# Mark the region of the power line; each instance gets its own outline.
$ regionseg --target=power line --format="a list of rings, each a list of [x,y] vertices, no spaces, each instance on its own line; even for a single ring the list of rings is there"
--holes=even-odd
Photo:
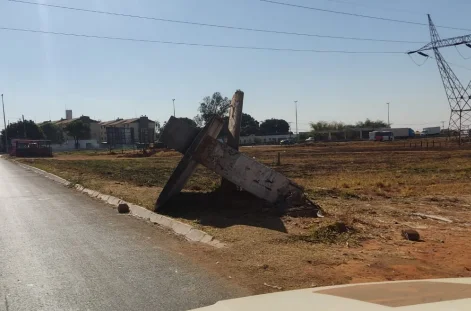
[[[432,59],[436,60],[437,59],[433,57],[428,55],[426,57],[425,55],[426,59],[422,64],[417,63],[413,58],[412,58],[410,54],[408,54],[411,60],[419,67],[420,67],[426,63],[429,58]],[[449,62],[447,62],[449,65],[455,67],[463,69],[470,71],[471,71],[471,69],[467,67],[460,65]]]
[[[386,7],[382,7],[369,5],[352,2],[341,0],[325,0],[327,1],[337,3],[347,4],[349,5],[363,7],[381,10],[388,11],[388,12],[393,11],[401,12],[424,15],[424,13],[413,11],[401,9]]]
[[[171,45],[196,46],[203,47],[218,48],[235,49],[256,50],[273,51],[296,52],[321,53],[353,54],[404,54],[403,52],[397,51],[356,51],[334,50],[325,50],[303,49],[279,48],[248,46],[222,45],[208,44],[199,43],[181,42],[157,40],[116,37],[80,34],[74,33],[56,32],[39,30],[16,28],[4,27],[0,27],[1,30],[36,33],[56,35],[65,36],[80,37],[111,40],[127,41],[147,43],[155,43]]]
[[[423,66],[428,60],[429,58],[430,57],[426,57],[426,58],[421,64],[415,61],[410,54],[406,54],[409,56],[413,63],[419,67]]]
[[[424,23],[403,20],[393,19],[375,16],[358,14],[354,13],[324,9],[299,5],[288,3],[281,2],[270,0],[259,0],[259,1],[273,4],[285,6],[298,8],[311,10],[329,13],[344,15],[370,19],[386,21],[400,23],[416,25],[424,26],[428,26],[428,24]],[[436,26],[436,27],[449,29],[467,31],[471,31],[471,29],[460,28],[447,26]]]
[[[467,60],[471,58],[471,57],[465,57],[459,50],[457,46],[455,46],[455,48],[459,55],[465,60]]]
[[[423,42],[402,40],[394,40],[371,38],[348,37],[342,36],[323,35],[317,34],[294,32],[282,31],[266,29],[250,28],[222,25],[195,22],[178,20],[168,19],[153,17],[120,13],[87,9],[41,3],[18,0],[8,0],[12,2],[42,6],[82,12],[110,15],[115,16],[150,20],[173,23],[216,28],[255,32],[297,36],[336,39],[349,40],[364,41],[379,42],[402,43],[412,44],[413,43],[427,43]]]

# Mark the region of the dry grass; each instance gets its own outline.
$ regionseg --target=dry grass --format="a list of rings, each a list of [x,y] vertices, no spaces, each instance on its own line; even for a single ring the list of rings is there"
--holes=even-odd
[[[468,189],[471,178],[471,151],[450,146],[433,149],[411,149],[398,142],[393,144],[355,143],[322,144],[302,147],[243,147],[241,151],[285,174],[304,187],[309,196],[322,206],[329,216],[323,219],[305,217],[277,216],[265,203],[244,195],[228,199],[211,192],[219,186],[220,177],[200,166],[186,186],[182,195],[172,206],[170,215],[199,227],[231,245],[222,250],[206,250],[192,254],[203,262],[220,262],[215,269],[230,275],[259,293],[272,290],[263,286],[264,282],[288,289],[353,282],[416,278],[471,276],[469,262],[471,251],[466,247],[471,229],[471,194]],[[125,158],[131,154],[92,153],[62,154],[52,159],[25,160],[30,164],[86,186],[152,208],[157,197],[181,157],[177,152],[160,152],[148,158]],[[419,230],[425,243],[415,243],[404,241],[400,233],[405,227]],[[449,224],[410,216],[414,211],[450,217],[455,223]],[[279,151],[281,155],[281,166],[274,166]]]

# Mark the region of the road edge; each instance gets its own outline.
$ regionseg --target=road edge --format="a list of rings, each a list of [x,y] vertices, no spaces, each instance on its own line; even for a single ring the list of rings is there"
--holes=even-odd
[[[86,188],[79,184],[75,184],[54,174],[48,172],[26,164],[21,163],[13,159],[7,159],[25,169],[40,175],[64,186],[74,189],[91,197],[102,201],[103,202],[116,208],[123,203],[128,204],[132,216],[149,221],[164,228],[172,230],[174,234],[185,237],[186,240],[193,242],[198,242],[218,248],[226,247],[227,245],[216,239],[212,236],[201,230],[195,228],[190,225],[160,214],[151,211],[141,206],[125,201],[113,196],[101,193],[91,189]]]

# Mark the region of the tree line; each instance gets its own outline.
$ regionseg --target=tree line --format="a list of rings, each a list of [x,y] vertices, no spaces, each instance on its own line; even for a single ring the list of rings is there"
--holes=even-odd
[[[333,131],[339,131],[347,129],[364,128],[370,128],[374,129],[383,128],[387,128],[389,127],[387,123],[383,121],[379,120],[374,121],[367,118],[365,121],[360,121],[354,124],[346,124],[342,122],[333,121],[331,122],[324,121],[312,122],[310,123],[310,127],[312,132]]]
[[[63,128],[51,122],[45,122],[38,125],[31,120],[19,121],[8,125],[6,130],[9,139],[19,139],[24,138],[37,140],[44,139],[50,140],[54,144],[60,144],[64,143],[65,137],[64,133],[68,136],[73,138],[77,146],[79,139],[90,139],[90,123],[92,120],[88,117],[83,116],[69,123]],[[221,117],[227,124],[229,110],[231,102],[227,97],[222,96],[220,92],[216,92],[209,96],[204,97],[199,104],[198,109],[198,113],[193,119],[187,118],[178,118],[195,127],[202,127],[207,123],[215,116]],[[289,123],[285,120],[272,118],[260,122],[247,113],[243,113],[241,121],[241,136],[257,135],[261,136],[266,135],[279,135],[292,134]],[[320,121],[310,123],[310,132],[302,134],[300,138],[304,139],[310,136],[315,136],[322,132],[329,131],[340,131],[350,128],[382,128],[389,127],[385,121],[365,119],[354,124],[346,124],[342,122],[332,121],[334,122]],[[165,122],[162,127],[156,122],[157,137],[165,125]],[[5,128],[1,132],[1,141],[5,143]]]
[[[216,92],[211,96],[207,96],[200,102],[198,110],[199,114],[193,119],[185,118],[190,125],[201,127],[208,122],[212,117],[217,116],[224,118],[226,121],[230,105],[230,101],[227,97],[223,97],[220,92]],[[268,119],[260,123],[248,114],[243,112],[241,124],[241,136],[258,135],[287,134],[291,132],[290,127],[288,122],[282,119]],[[367,118],[365,121],[360,121],[354,124],[347,124],[342,122],[334,121],[330,122],[326,121],[310,122],[310,132],[313,136],[316,132],[329,131],[339,131],[350,128],[382,128],[389,127],[386,122],[379,120],[374,121]]]
[[[182,120],[194,127],[202,127],[211,120],[215,116],[221,117],[227,124],[228,120],[228,115],[231,102],[227,97],[223,97],[220,92],[215,92],[213,95],[204,97],[198,107],[198,114],[192,119],[184,117],[178,119]],[[290,126],[288,122],[282,119],[276,119],[274,118],[265,120],[260,122],[247,113],[243,113],[241,120],[241,136],[258,135],[275,135],[277,134],[282,135],[290,133]],[[163,125],[157,124],[157,131],[160,132],[165,125],[165,121]]]
[[[20,121],[9,124],[6,129],[2,129],[0,137],[1,141],[5,144],[5,131],[9,140],[14,139],[50,140],[52,144],[62,144],[65,140],[64,133],[68,136],[73,138],[77,146],[79,140],[84,139],[90,139],[90,125],[91,120],[87,117],[81,117],[69,123],[63,128],[51,122],[45,122],[38,125],[34,121],[30,120]]]

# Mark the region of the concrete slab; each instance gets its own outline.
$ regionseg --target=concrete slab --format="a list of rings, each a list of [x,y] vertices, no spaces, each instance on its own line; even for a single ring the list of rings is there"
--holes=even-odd
[[[173,224],[172,225],[172,230],[176,233],[182,235],[186,235],[191,231],[189,230],[194,229],[190,225],[174,220]]]
[[[108,200],[107,198],[107,203],[114,206],[118,206],[120,204],[121,200],[118,198],[113,196],[109,196]]]
[[[303,204],[304,191],[301,187],[297,185],[282,174],[277,172],[230,147],[214,138],[205,136],[202,140],[194,154],[194,159],[216,173],[245,190],[256,196],[276,205],[286,204],[294,206]]]
[[[150,218],[153,213],[143,207],[133,204],[129,204],[130,210],[131,213],[136,216],[147,220],[150,220]]]
[[[97,191],[93,191],[91,194],[91,197],[96,198],[101,194],[101,193]]]
[[[208,244],[214,239],[211,235],[205,234],[206,235],[202,237],[200,241],[202,243]]]
[[[149,220],[153,223],[154,223],[158,224],[159,222],[160,220],[161,222],[162,215],[156,214],[157,213],[152,213],[150,216]]]
[[[110,195],[100,194],[96,197],[99,199],[106,202],[108,200],[109,196]]]
[[[156,222],[156,223],[164,227],[168,228],[172,228],[172,227],[174,220],[168,217],[162,215],[159,220],[158,218]]]
[[[188,240],[196,242],[200,242],[207,234],[204,232],[200,230],[192,228],[185,236]]]
[[[74,188],[78,190],[79,191],[81,191],[85,188],[83,186],[79,184],[75,184]]]

